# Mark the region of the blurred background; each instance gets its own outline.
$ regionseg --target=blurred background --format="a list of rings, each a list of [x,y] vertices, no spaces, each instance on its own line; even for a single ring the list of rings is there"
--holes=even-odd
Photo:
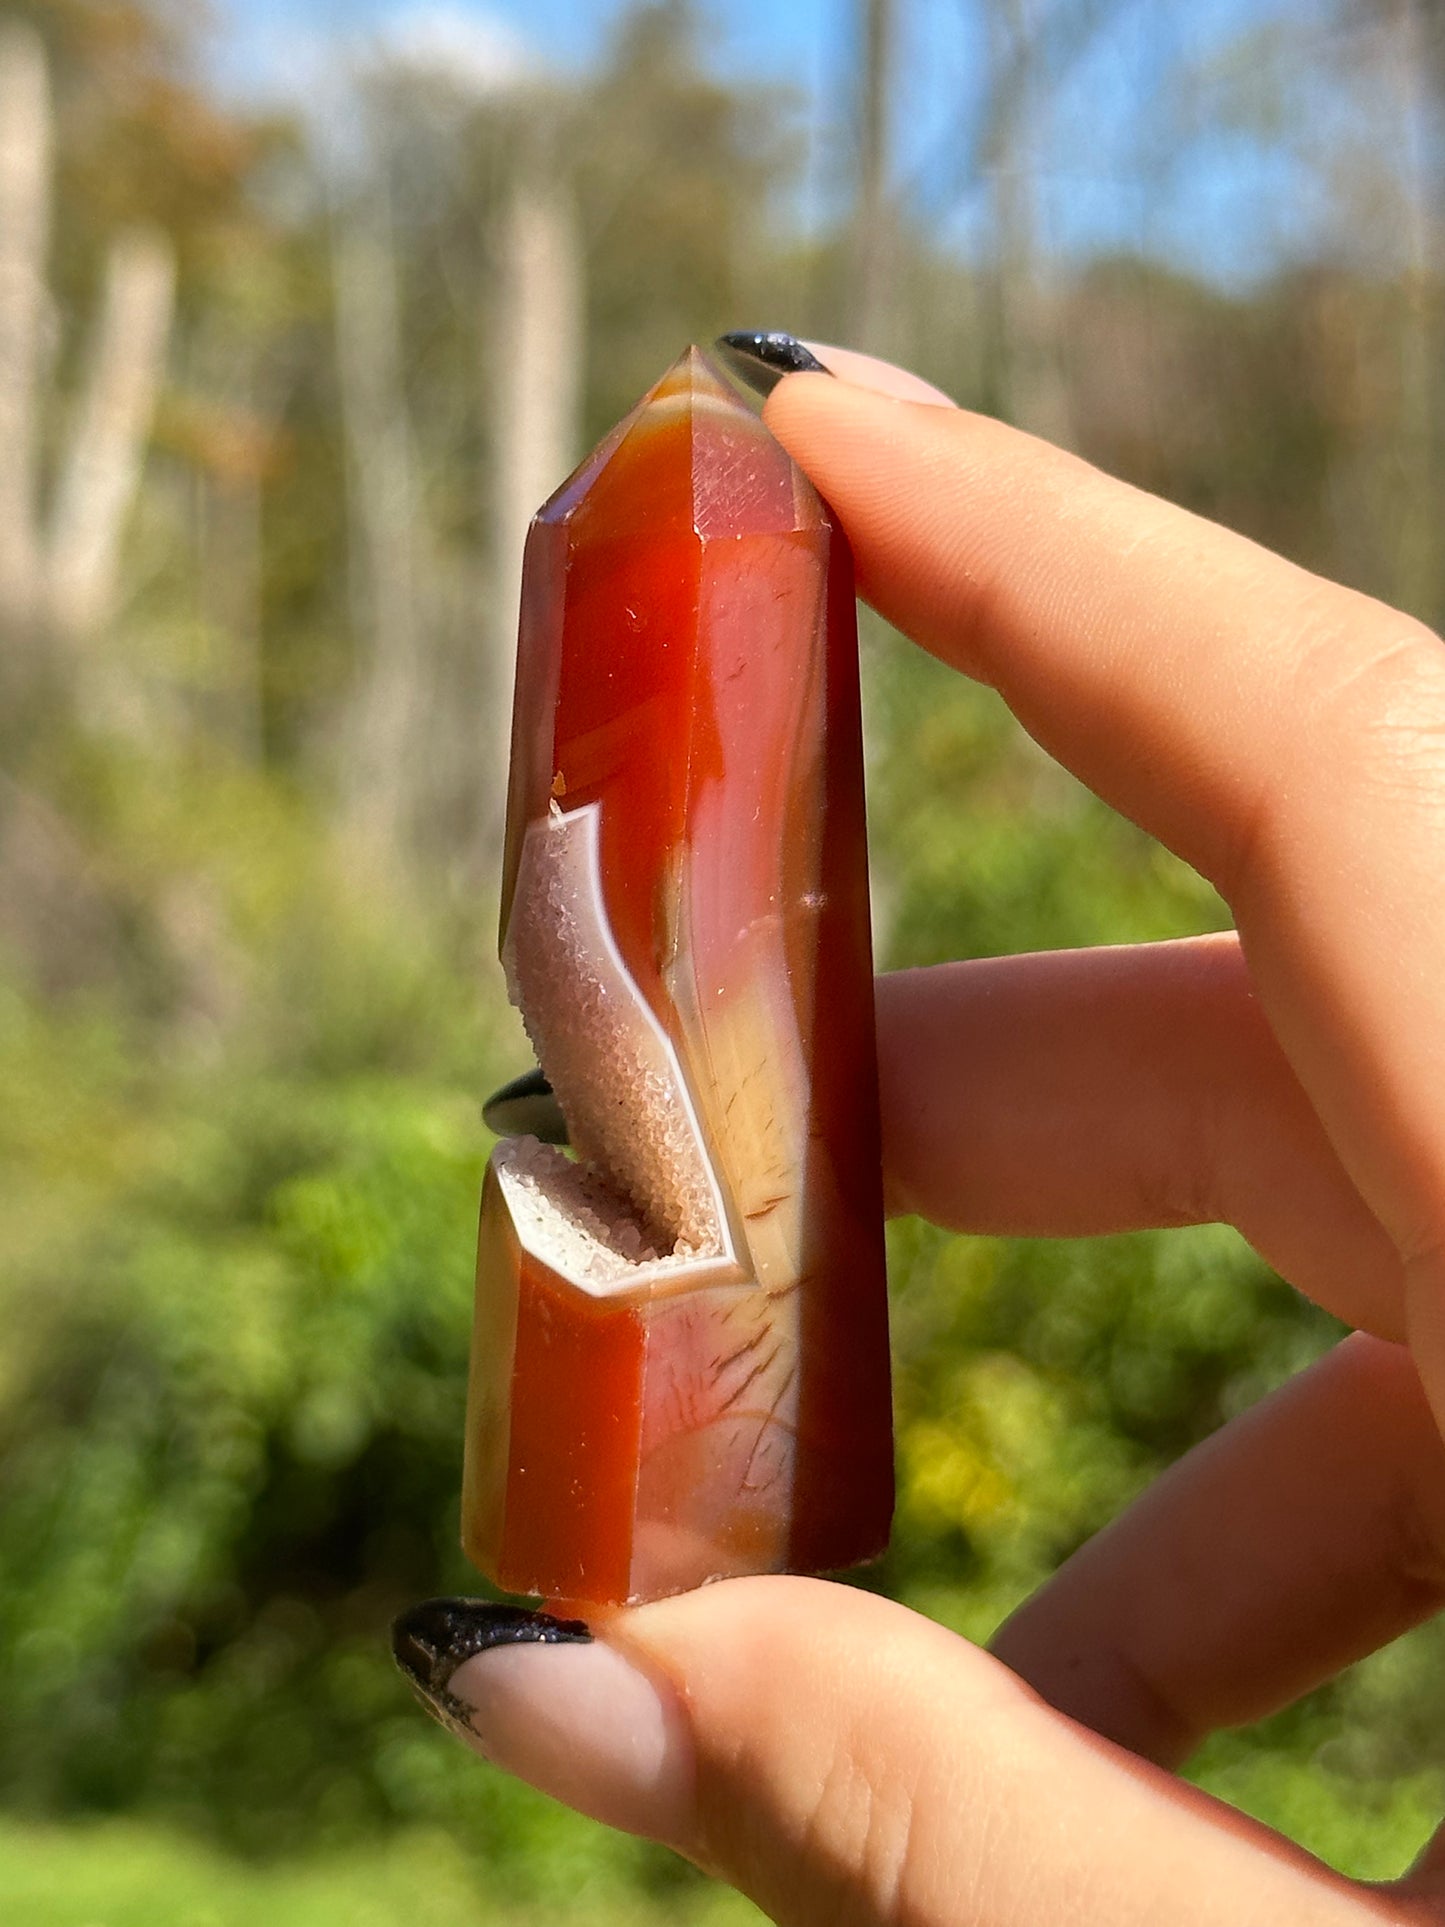
[[[1442,211],[1445,23],[1431,0],[802,0],[721,5],[371,0],[0,0],[0,1614],[0,1915],[28,1927],[453,1927],[453,1923],[728,1923],[757,1917],[658,1851],[611,1837],[478,1766],[419,1714],[386,1658],[388,1617],[420,1595],[472,1585],[455,1543],[482,1095],[527,1060],[491,951],[519,539],[532,508],[684,345],[728,327],[777,326],[891,353],[951,391],[1437,623],[1445,614]],[[1338,1333],[1222,1230],[1050,1245],[947,1238],[908,1222],[892,1230],[901,1486],[896,1546],[869,1582],[978,1637],[1177,1453],[1331,1344]],[[879,954],[887,963],[1194,932],[1224,921],[1208,888],[1048,764],[995,705],[875,627],[865,637]],[[1427,1628],[1264,1728],[1210,1743],[1196,1774],[1356,1874],[1398,1872],[1442,1802],[1442,1641]]]

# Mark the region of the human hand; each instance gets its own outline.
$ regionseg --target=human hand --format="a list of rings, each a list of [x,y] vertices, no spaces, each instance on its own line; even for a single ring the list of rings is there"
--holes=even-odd
[[[1139,1927],[1445,1920],[1445,1840],[1391,1890],[1354,1885],[1170,1771],[1210,1729],[1260,1717],[1445,1604],[1445,1447],[1430,1412],[1445,1413],[1445,653],[1428,630],[996,423],[941,405],[900,372],[824,350],[837,374],[789,377],[768,400],[767,421],[833,505],[853,544],[861,594],[922,645],[998,691],[1046,750],[1209,878],[1232,906],[1239,937],[953,965],[882,979],[878,1000],[886,1172],[891,1205],[964,1229],[1059,1235],[1216,1220],[1232,1222],[1286,1277],[1361,1330],[1318,1365],[1188,1456],[1013,1617],[988,1655],[888,1601],[813,1580],[740,1579],[620,1614],[593,1629],[441,1603],[399,1621],[398,1653],[462,1734],[486,1756],[598,1819],[661,1839],[749,1894],[778,1921]]]

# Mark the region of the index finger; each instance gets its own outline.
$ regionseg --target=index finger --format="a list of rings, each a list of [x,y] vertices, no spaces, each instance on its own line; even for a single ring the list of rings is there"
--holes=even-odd
[[[1239,536],[1109,478],[1077,458],[976,414],[896,400],[820,374],[786,378],[767,401],[767,422],[833,505],[854,547],[861,592],[889,619],[944,659],[998,689],[1030,734],[1100,794],[1199,868],[1231,903],[1251,973],[1270,1020],[1342,1161],[1406,1260],[1407,1315],[1438,1410],[1445,1409],[1445,1021],[1445,651],[1430,630],[1383,605],[1306,573]]]

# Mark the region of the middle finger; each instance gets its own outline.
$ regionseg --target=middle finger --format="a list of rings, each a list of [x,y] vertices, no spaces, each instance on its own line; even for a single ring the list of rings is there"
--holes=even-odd
[[[1403,1336],[1401,1267],[1398,1255],[1342,1167],[1260,1009],[1235,936],[1226,934],[1187,941],[975,961],[892,974],[879,979],[877,998],[885,1177],[891,1210],[914,1211],[943,1226],[1002,1235],[1079,1235],[1217,1221],[1234,1224],[1269,1263],[1337,1316],[1386,1337]]]

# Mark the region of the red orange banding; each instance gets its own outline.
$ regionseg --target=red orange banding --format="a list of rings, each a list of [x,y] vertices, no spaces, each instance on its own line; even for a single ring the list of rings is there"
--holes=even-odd
[[[853,587],[846,548],[808,482],[702,355],[690,350],[539,513],[527,542],[501,939],[510,985],[567,1119],[577,1158],[528,1141],[498,1150],[484,1190],[464,1503],[464,1541],[472,1558],[504,1589],[595,1604],[645,1599],[733,1573],[841,1568],[882,1550],[892,1507],[891,1430]]]

